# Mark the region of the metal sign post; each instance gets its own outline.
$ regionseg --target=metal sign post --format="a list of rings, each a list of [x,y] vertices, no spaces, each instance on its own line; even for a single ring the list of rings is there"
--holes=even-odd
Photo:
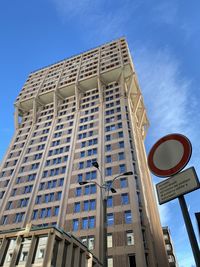
[[[190,142],[188,138],[183,135],[179,134],[172,134],[165,136],[156,142],[150,151],[148,158],[148,164],[151,171],[154,175],[167,178],[167,177],[171,176],[171,177],[162,182],[157,184],[156,187],[159,203],[162,204],[167,202],[178,197],[184,220],[188,234],[194,257],[197,267],[200,267],[200,253],[197,241],[192,224],[187,207],[185,200],[184,195],[200,188],[200,184],[195,171],[193,167],[181,172],[180,171],[185,167],[189,160],[191,156],[192,151],[192,147]]]
[[[188,234],[192,249],[195,261],[197,266],[200,266],[200,254],[198,245],[194,230],[192,224],[189,214],[187,206],[185,200],[184,195],[178,197],[179,202],[182,212],[186,227]]]

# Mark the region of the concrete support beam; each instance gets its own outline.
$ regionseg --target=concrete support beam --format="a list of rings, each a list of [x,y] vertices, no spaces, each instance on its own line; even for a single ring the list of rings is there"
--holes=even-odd
[[[36,102],[40,105],[42,106],[46,104],[39,98],[39,96],[35,98]]]
[[[19,252],[21,244],[22,238],[21,236],[18,236],[16,242],[16,244],[15,249],[14,249],[12,258],[10,262],[10,265],[7,266],[12,267],[16,265],[16,263]]]
[[[47,243],[44,259],[42,267],[51,267],[51,260],[49,260],[49,255],[53,256],[51,255],[53,255],[53,250],[55,239],[55,233],[54,233],[50,231],[48,235]]]
[[[55,91],[53,96],[54,104],[54,116],[57,117],[58,113],[58,100],[56,92]]]
[[[137,113],[139,106],[140,103],[142,98],[141,94],[138,92],[138,94],[134,96],[135,99],[133,101],[133,112],[136,113]]]
[[[98,87],[99,97],[100,103],[104,102],[103,90],[103,86],[100,78],[98,77],[97,76],[97,81]]]
[[[33,104],[33,123],[35,123],[37,119],[37,103],[36,99],[34,99]]]
[[[16,105],[15,107],[15,112],[14,116],[15,128],[17,131],[19,128],[19,109]]]
[[[77,248],[73,248],[75,249],[74,256],[74,262],[73,266],[75,267],[79,267],[80,255],[80,247],[75,247]]]
[[[86,252],[82,252],[81,255],[81,267],[87,267],[86,264]]]
[[[63,257],[61,257],[65,255],[63,255],[64,251],[65,241],[64,239],[59,242],[59,246],[58,251],[59,251],[59,255],[62,255],[58,257],[57,256],[56,265],[57,267],[61,267],[62,265],[62,263]]]
[[[5,252],[6,254],[7,245],[9,241],[5,238],[4,238],[2,242],[2,244],[0,248],[0,262],[1,264],[3,259]]]
[[[81,99],[80,95],[80,91],[77,84],[75,86],[75,90],[76,104],[76,110],[79,110],[80,108],[80,99]]]
[[[142,111],[142,113],[141,118],[139,124],[139,129],[141,129],[144,124],[144,120],[146,112],[144,108]]]
[[[69,246],[68,244],[67,250],[67,254],[65,267],[72,266],[72,261],[73,247],[73,241]]]
[[[134,77],[132,74],[129,79],[129,85],[127,87],[127,96],[130,96],[131,90],[133,87],[134,81]]]
[[[31,242],[30,246],[27,260],[24,267],[31,267],[32,265],[32,261],[35,250],[36,245],[37,241],[36,237],[34,236],[32,236]]]
[[[65,99],[58,90],[54,92],[56,92],[56,95],[59,99],[64,100]]]

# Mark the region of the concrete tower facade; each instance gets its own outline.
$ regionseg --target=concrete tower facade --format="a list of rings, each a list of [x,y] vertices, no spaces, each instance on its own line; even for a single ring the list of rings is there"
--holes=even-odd
[[[150,266],[168,266],[161,226],[150,175],[147,167],[144,141],[148,125],[148,121],[141,93],[126,40],[122,38],[114,41],[33,72],[29,76],[15,103],[15,133],[1,166],[0,179],[0,231],[16,228],[24,228],[29,222],[38,227],[54,225],[80,238],[98,258],[102,259],[102,218],[101,189],[94,184],[80,186],[79,181],[95,181],[101,184],[105,182],[109,183],[116,176],[127,171],[133,171],[134,175],[117,179],[113,185],[117,192],[109,195],[107,206],[108,258],[108,266],[120,267],[137,266],[141,267]],[[92,165],[93,161],[98,161],[102,174],[101,176]]]

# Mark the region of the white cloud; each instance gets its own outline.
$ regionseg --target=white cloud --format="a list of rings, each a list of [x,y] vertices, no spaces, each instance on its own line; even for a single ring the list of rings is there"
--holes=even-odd
[[[187,78],[182,76],[180,70],[181,69],[177,59],[166,49],[162,50],[154,51],[149,47],[143,47],[145,48],[134,49],[136,71],[138,75],[148,114],[150,122],[150,128],[147,137],[147,144],[151,143],[151,147],[156,140],[164,135],[175,132],[185,134],[191,141],[194,146],[194,153],[199,155],[199,146],[197,146],[200,132],[197,124],[193,121],[200,121],[200,116],[198,110],[198,102],[195,96],[195,92],[192,86],[192,81]]]
[[[56,7],[58,12],[63,16],[64,16],[68,17],[66,18],[77,17],[78,20],[80,15],[83,16],[86,14],[91,12],[91,11],[98,2],[99,1],[85,0],[78,0],[74,1],[68,0],[52,0]]]
[[[178,62],[168,53],[167,49],[158,51],[153,51],[147,48],[142,48],[144,49],[135,50],[135,54],[138,59],[136,62],[136,71],[138,74],[142,90],[150,119],[150,123],[152,123],[151,131],[154,137],[175,131],[185,131],[188,119],[188,114],[187,110],[189,97],[190,81],[180,78]]]
[[[79,0],[75,1],[69,0],[50,0],[56,8],[59,15],[63,22],[69,21],[69,22],[74,24],[78,23],[87,33],[87,39],[91,40],[91,43],[95,43],[93,42],[100,43],[117,38],[123,35],[126,31],[125,24],[131,20],[132,24],[134,25],[133,21],[134,17],[131,17],[131,12],[135,11],[141,3],[137,0],[136,0],[133,5],[132,1],[128,0],[119,1],[114,4],[112,1],[100,0],[94,0],[96,1],[88,0]]]

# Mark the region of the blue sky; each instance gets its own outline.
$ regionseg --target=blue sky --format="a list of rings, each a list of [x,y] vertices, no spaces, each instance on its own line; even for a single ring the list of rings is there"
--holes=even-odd
[[[13,1],[9,0],[0,2],[0,79],[1,83],[0,98],[0,157],[2,158],[12,137],[14,121],[13,116],[14,112],[13,103],[28,75],[32,71],[70,56],[84,51],[122,36],[126,37],[130,48],[146,106],[151,126],[149,130],[146,145],[147,151],[161,137],[166,134],[176,132],[187,135],[193,146],[193,154],[189,166],[195,166],[197,173],[200,174],[200,168],[198,162],[200,151],[199,143],[200,127],[200,110],[199,106],[200,94],[199,87],[200,81],[199,68],[200,56],[199,52],[200,42],[200,21],[199,17],[200,7],[200,1],[160,0],[121,0],[45,0]],[[195,266],[190,246],[177,199],[159,207],[163,224],[170,227],[180,267],[188,267]],[[196,224],[194,215],[200,208],[199,202],[200,196],[198,191],[185,195],[193,224],[196,230]],[[154,177],[154,182],[161,180]]]

